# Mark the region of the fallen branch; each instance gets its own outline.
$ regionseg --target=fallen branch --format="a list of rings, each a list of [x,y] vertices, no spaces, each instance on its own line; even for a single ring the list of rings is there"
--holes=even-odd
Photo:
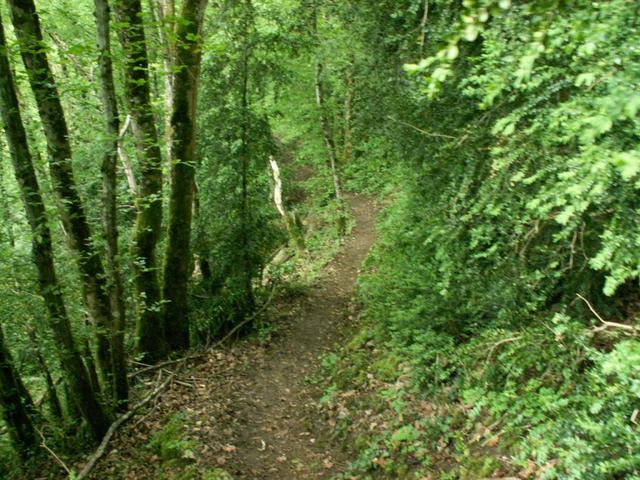
[[[97,463],[104,455],[109,442],[119,427],[135,415],[136,412],[143,407],[160,394],[163,390],[167,388],[174,378],[174,374],[171,374],[166,380],[159,385],[146,397],[135,405],[126,413],[120,416],[109,428],[102,440],[97,450],[92,454],[82,470],[75,478],[75,480],[81,480],[87,477],[93,469]]]
[[[490,350],[484,365],[488,364],[495,350],[500,346],[504,344],[514,342],[523,338],[523,337],[524,336],[521,335],[517,336],[504,339],[493,344],[493,345]]]
[[[140,375],[158,370],[170,366],[182,363],[191,360],[200,358],[208,352],[200,352],[200,353],[174,360],[165,361],[157,364],[148,366],[135,371],[127,375],[130,378],[134,378]]]
[[[605,320],[595,309],[592,305],[586,298],[579,294],[577,294],[577,297],[584,301],[590,310],[602,324],[600,327],[596,327],[591,330],[591,332],[598,332],[606,330],[609,328],[613,328],[620,329],[630,332],[633,334],[637,333],[637,328],[634,326]]]
[[[438,133],[430,132],[425,130],[406,122],[394,118],[388,115],[387,118],[395,122],[406,126],[413,129],[418,132],[430,137],[443,138],[456,140],[459,138],[450,135]]]
[[[72,472],[67,466],[60,458],[57,454],[46,445],[46,441],[44,436],[40,430],[36,430],[41,438],[42,442],[40,446],[52,456],[56,461],[65,471],[67,475],[71,476]]]

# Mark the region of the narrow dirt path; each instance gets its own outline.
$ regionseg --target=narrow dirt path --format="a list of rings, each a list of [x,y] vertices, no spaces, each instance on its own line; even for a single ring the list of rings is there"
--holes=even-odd
[[[344,466],[345,458],[324,440],[328,427],[310,419],[316,400],[311,389],[305,383],[305,378],[317,372],[319,356],[330,348],[340,337],[352,313],[352,299],[359,268],[375,238],[373,222],[373,206],[366,197],[352,196],[348,199],[357,224],[333,261],[328,264],[317,285],[309,295],[281,308],[289,307],[291,314],[286,330],[271,346],[269,352],[259,358],[246,373],[246,381],[234,393],[235,400],[232,415],[234,419],[232,457],[228,459],[226,469],[237,479],[275,480],[329,478]]]
[[[319,391],[304,380],[318,372],[320,357],[342,338],[354,315],[353,296],[359,268],[375,238],[373,220],[374,206],[368,198],[356,195],[347,197],[356,223],[349,237],[345,239],[336,257],[326,265],[318,281],[308,294],[278,301],[272,308],[279,318],[277,333],[267,342],[252,341],[240,342],[227,349],[212,350],[178,374],[179,382],[174,382],[143,417],[126,427],[91,479],[129,479],[142,480],[164,478],[196,479],[198,476],[176,476],[182,467],[168,475],[162,459],[146,446],[177,412],[181,415],[185,437],[190,444],[188,461],[201,473],[219,467],[232,475],[234,480],[290,480],[327,479],[342,471],[347,461],[344,453],[328,440],[331,430],[318,415],[316,406]]]

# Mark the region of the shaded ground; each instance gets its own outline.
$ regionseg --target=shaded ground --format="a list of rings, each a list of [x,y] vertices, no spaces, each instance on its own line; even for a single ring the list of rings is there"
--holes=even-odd
[[[316,406],[318,394],[304,379],[317,372],[320,356],[339,340],[354,314],[352,299],[359,268],[375,238],[373,219],[374,208],[369,199],[357,195],[348,198],[357,225],[341,247],[338,254],[326,267],[317,284],[307,295],[293,299],[283,299],[274,306],[280,317],[278,333],[267,343],[245,342],[228,349],[212,351],[178,375],[181,383],[174,383],[169,391],[159,398],[150,413],[126,427],[92,478],[130,478],[134,479],[159,478],[162,460],[145,448],[154,432],[159,431],[174,412],[183,412],[186,436],[193,441],[193,466],[202,471],[217,467],[225,470],[237,480],[281,480],[326,479],[343,470],[346,461],[345,454],[327,440],[330,429],[318,415]]]

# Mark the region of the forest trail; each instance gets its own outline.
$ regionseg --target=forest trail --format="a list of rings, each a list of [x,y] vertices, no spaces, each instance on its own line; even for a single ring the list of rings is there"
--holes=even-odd
[[[169,418],[179,412],[189,441],[193,441],[193,455],[200,471],[222,468],[237,480],[284,480],[327,479],[342,471],[346,463],[346,454],[329,441],[331,428],[320,417],[316,406],[320,390],[304,380],[318,372],[322,354],[328,352],[342,338],[355,315],[354,292],[360,266],[375,239],[373,202],[365,196],[348,195],[348,201],[356,224],[334,258],[325,266],[322,273],[307,294],[278,300],[271,310],[276,312],[277,333],[267,342],[252,341],[240,342],[226,349],[214,349],[179,375],[184,384],[174,383],[143,422],[136,422],[127,426],[119,442],[91,478],[147,479],[156,478],[162,461],[156,456],[149,458],[149,450],[140,446],[148,443],[166,425]]]
[[[305,378],[317,372],[320,355],[330,349],[340,337],[353,312],[352,299],[360,266],[375,238],[373,219],[374,208],[370,200],[362,196],[350,196],[348,200],[356,222],[351,234],[344,242],[335,258],[326,266],[322,275],[310,294],[280,307],[289,309],[289,320],[285,330],[272,344],[268,353],[247,366],[245,381],[239,382],[234,393],[234,410],[231,416],[235,419],[232,430],[235,437],[233,457],[228,460],[227,469],[236,479],[272,480],[327,478],[340,471],[345,461],[344,454],[331,448],[323,439],[328,429],[317,420],[313,425],[310,420],[315,412],[314,390],[305,384]]]

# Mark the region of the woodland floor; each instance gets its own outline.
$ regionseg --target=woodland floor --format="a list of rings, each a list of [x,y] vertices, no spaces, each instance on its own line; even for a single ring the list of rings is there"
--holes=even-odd
[[[134,418],[121,432],[91,478],[146,479],[161,478],[162,460],[145,447],[156,432],[177,412],[183,412],[186,437],[193,442],[192,467],[202,471],[217,467],[225,470],[236,480],[278,480],[327,479],[342,471],[347,459],[343,450],[329,439],[331,428],[318,413],[317,402],[321,392],[305,380],[319,371],[320,357],[342,339],[355,315],[354,290],[360,266],[375,238],[373,220],[374,208],[370,200],[361,196],[349,196],[349,201],[356,224],[334,259],[326,265],[315,285],[304,295],[276,300],[273,309],[277,331],[268,341],[250,340],[207,352],[203,358],[193,362],[177,375],[182,383],[175,383],[158,398],[151,411]],[[151,376],[147,381],[150,387],[160,379]]]

